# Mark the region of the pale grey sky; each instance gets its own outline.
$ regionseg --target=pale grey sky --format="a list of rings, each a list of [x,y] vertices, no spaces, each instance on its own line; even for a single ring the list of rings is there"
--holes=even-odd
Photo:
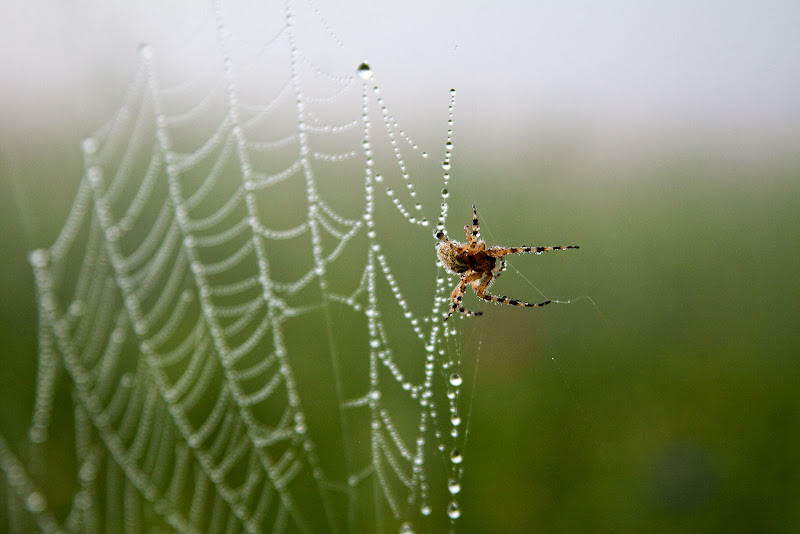
[[[430,2],[423,0],[384,2],[353,0],[312,3],[345,46],[335,50],[324,30],[316,31],[328,60],[339,67],[367,58],[379,76],[388,100],[400,116],[440,109],[451,86],[459,89],[459,127],[493,133],[529,127],[583,129],[598,137],[628,140],[650,135],[681,137],[696,131],[701,138],[720,136],[797,147],[800,118],[800,2],[781,1],[755,2],[713,0],[700,2],[594,1]],[[139,42],[148,41],[166,57],[182,46],[185,57],[198,37],[213,39],[211,3],[183,0],[164,7],[154,0],[124,3],[98,0],[75,2],[13,0],[0,5],[0,112],[4,117],[3,136],[34,135],[36,129],[76,128],[82,136],[106,118],[134,70]],[[252,40],[281,24],[281,2],[224,2],[225,8],[252,25]],[[296,0],[299,13],[310,10],[307,0]]]

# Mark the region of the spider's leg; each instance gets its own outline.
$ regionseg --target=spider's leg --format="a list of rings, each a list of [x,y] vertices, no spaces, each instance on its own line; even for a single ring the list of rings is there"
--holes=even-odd
[[[474,312],[466,310],[463,307],[462,301],[467,285],[471,282],[480,278],[482,274],[473,272],[473,273],[463,276],[451,294],[451,305],[449,310],[444,319],[445,322],[452,314],[456,310],[469,316],[477,316],[483,314],[480,312]]]
[[[469,245],[450,240],[448,236],[441,229],[434,234],[434,237],[438,239],[447,245],[457,253],[460,254],[466,251]]]
[[[473,203],[472,207],[473,209],[472,234],[472,242],[478,241],[479,229],[479,225],[477,212],[476,207]]]
[[[473,311],[467,310],[462,306],[460,307],[459,308],[459,312],[467,316],[473,317],[474,316],[481,316],[483,312],[479,311]]]
[[[468,242],[470,252],[485,251],[485,243],[479,241],[479,236],[480,232],[476,206],[473,203],[473,223],[471,227],[469,225],[465,225],[464,229]]]
[[[476,295],[482,298],[486,291],[493,281],[498,275],[491,273],[486,273],[485,277],[481,280],[475,280],[472,284],[473,290],[475,291]]]
[[[479,224],[478,220],[477,211],[475,206],[473,203],[473,215],[472,226],[465,225],[465,233],[467,238],[470,245],[473,245],[477,243],[479,234]]]
[[[487,252],[490,256],[497,257],[501,257],[508,254],[521,253],[528,253],[532,252],[536,254],[540,254],[546,251],[577,249],[581,248],[578,246],[522,246],[520,247],[492,247],[487,250]]]
[[[492,269],[492,275],[494,279],[498,278],[503,271],[504,273],[506,263],[504,257],[500,256],[498,261],[494,269]]]
[[[450,308],[444,319],[446,321],[458,307],[465,291],[465,277],[462,277],[459,282],[456,286],[451,294],[450,300],[451,304]]]
[[[496,274],[494,277],[491,273],[488,273],[485,279],[478,284],[473,286],[478,297],[484,300],[500,303],[508,304],[516,306],[535,307],[540,307],[548,304],[552,301],[549,300],[536,304],[524,302],[514,299],[510,299],[505,296],[497,296],[486,293],[486,291],[494,278],[496,278]]]

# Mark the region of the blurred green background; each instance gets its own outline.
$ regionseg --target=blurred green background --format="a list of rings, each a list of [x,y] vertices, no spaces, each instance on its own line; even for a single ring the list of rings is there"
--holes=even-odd
[[[449,87],[459,88],[448,229],[453,237],[469,219],[471,203],[478,205],[484,238],[491,245],[580,245],[580,251],[516,257],[493,291],[532,302],[541,296],[566,302],[535,310],[488,305],[467,296],[466,306],[484,310],[483,317],[458,322],[467,406],[472,406],[457,529],[464,532],[799,532],[800,528],[800,164],[796,12],[718,3],[656,11],[574,8],[514,3],[486,14],[477,4],[426,8],[415,5],[380,9],[349,2],[347,8],[327,14],[359,51],[341,62],[350,68],[369,54],[394,113],[422,143],[441,145]],[[83,174],[79,140],[116,110],[133,69],[138,41],[180,36],[169,23],[189,20],[142,8],[138,27],[121,7],[84,6],[65,18],[11,1],[4,34],[0,182],[0,430],[9,447],[25,461],[36,374],[36,303],[28,252],[53,243]],[[436,270],[431,230],[394,224],[393,214],[382,222],[407,299],[428,305]],[[55,418],[49,464],[61,468],[40,476],[56,511],[68,509],[76,471],[69,419]],[[70,400],[63,378],[57,414],[69,415]],[[441,177],[420,188],[434,207]],[[363,195],[360,182],[342,196]],[[315,57],[337,62],[326,48]]]
[[[484,317],[459,322],[466,387],[474,389],[471,424],[465,454],[460,531],[534,531],[791,532],[800,528],[800,403],[798,241],[800,189],[797,178],[800,167],[788,161],[777,164],[733,166],[716,156],[697,153],[690,158],[642,161],[633,168],[619,168],[608,162],[591,165],[591,175],[570,173],[574,154],[511,166],[497,161],[470,162],[505,178],[490,185],[485,173],[461,172],[453,185],[451,225],[468,218],[471,199],[479,197],[484,236],[490,243],[581,244],[579,251],[516,258],[494,289],[498,293],[535,301],[538,294],[528,280],[551,298],[574,303],[533,310],[479,304],[468,295],[467,305],[485,310]],[[0,381],[1,431],[12,447],[23,444],[32,408],[36,360],[35,302],[27,252],[32,247],[8,181],[3,181],[3,237],[0,338],[3,366]],[[50,473],[55,481],[70,473]],[[413,287],[403,291],[419,298]]]
[[[465,471],[465,487],[480,486],[479,496],[505,495],[481,514],[480,525],[487,531],[522,531],[526,525],[541,531],[790,532],[800,529],[800,411],[798,346],[800,327],[798,234],[800,211],[799,168],[733,168],[698,154],[681,161],[652,161],[632,174],[608,166],[576,182],[534,173],[540,186],[488,203],[500,228],[517,242],[528,232],[538,244],[541,231],[555,237],[561,229],[582,246],[575,254],[517,259],[513,264],[553,299],[589,295],[594,304],[582,300],[531,316],[502,308],[484,316],[472,441],[479,464]],[[501,293],[527,296],[525,282],[510,273]],[[528,204],[524,196],[544,200]]]

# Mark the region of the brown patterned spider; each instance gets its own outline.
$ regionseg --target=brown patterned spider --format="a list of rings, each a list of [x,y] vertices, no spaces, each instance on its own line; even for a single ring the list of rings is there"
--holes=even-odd
[[[439,230],[434,236],[441,241],[437,248],[437,254],[443,266],[450,272],[462,276],[451,295],[451,306],[444,320],[445,322],[456,310],[468,316],[477,316],[483,313],[465,310],[461,302],[467,286],[470,282],[477,297],[487,301],[527,307],[539,307],[549,304],[550,300],[535,304],[520,301],[503,296],[497,296],[486,293],[490,285],[505,269],[505,261],[504,256],[509,254],[533,252],[540,255],[544,251],[576,249],[580,246],[492,247],[487,248],[485,242],[479,240],[479,227],[477,211],[473,204],[473,226],[465,225],[464,229],[468,242],[462,243],[450,240],[443,231]]]

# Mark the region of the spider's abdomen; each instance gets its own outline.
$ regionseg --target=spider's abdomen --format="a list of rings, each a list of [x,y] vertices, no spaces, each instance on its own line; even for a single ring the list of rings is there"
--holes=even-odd
[[[437,254],[444,267],[449,271],[456,274],[460,274],[465,272],[470,269],[466,254],[460,254],[446,244],[442,243],[437,248]]]

